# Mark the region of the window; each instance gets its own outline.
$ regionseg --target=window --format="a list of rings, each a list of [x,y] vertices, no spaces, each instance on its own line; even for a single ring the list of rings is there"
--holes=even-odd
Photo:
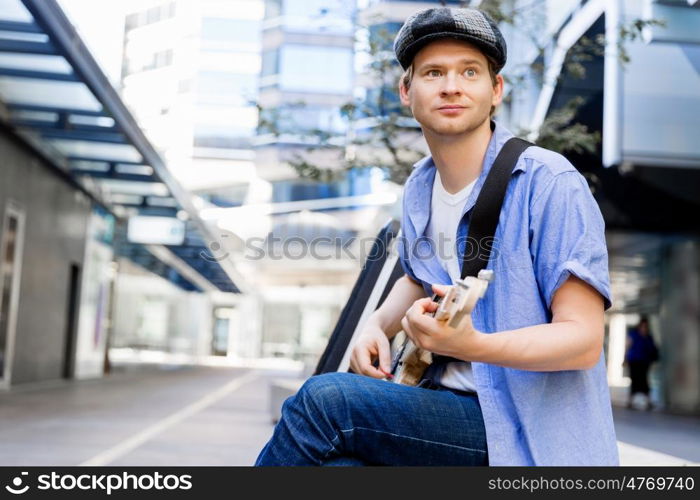
[[[181,93],[187,93],[191,91],[193,87],[193,80],[191,79],[183,79],[179,81],[178,86],[178,92]]]
[[[338,0],[306,0],[302,2],[290,0],[285,0],[283,11],[284,25],[294,31],[301,32],[314,32],[344,34],[353,34],[353,22],[355,3]]]
[[[251,147],[251,140],[254,135],[257,122],[257,111],[256,107],[216,106],[198,106],[196,109],[194,125],[194,143],[196,147],[229,148],[246,148]]]
[[[140,60],[127,59],[126,64],[126,73],[131,74],[167,66],[171,65],[173,62],[174,53],[172,49],[169,49],[157,52]]]
[[[172,64],[173,56],[173,52],[170,48],[169,50],[161,51],[154,54],[153,63],[153,67],[156,68],[166,66]]]
[[[280,86],[283,90],[316,92],[323,93],[348,93],[352,91],[353,75],[353,54],[350,48],[293,45],[288,45],[281,48],[280,67]]]
[[[255,21],[239,19],[215,18],[204,18],[202,21],[201,34],[203,40],[212,41],[232,41],[245,42],[258,41],[260,37],[260,24]]]
[[[265,3],[265,13],[264,18],[267,19],[278,17],[281,13],[282,8],[281,5],[282,0],[266,0]]]
[[[279,49],[274,49],[263,52],[262,57],[262,70],[261,75],[264,76],[275,75],[279,73]]]
[[[261,355],[264,357],[292,357],[295,353],[298,344],[301,325],[301,321],[299,308],[297,304],[283,303],[264,303],[265,314],[263,314],[262,349]]]
[[[228,102],[232,101],[237,101],[254,98],[257,92],[258,79],[257,75],[251,74],[243,74],[223,72],[201,72],[198,76],[197,84],[198,102],[208,102],[213,101],[213,103],[224,101]]]
[[[323,199],[347,196],[355,196],[368,194],[372,192],[371,183],[372,172],[368,169],[354,169],[348,171],[342,180],[330,182],[317,182],[301,179],[286,180],[273,182],[273,203],[278,203],[299,200],[306,200]]]
[[[19,285],[23,235],[23,225],[24,215],[22,211],[15,207],[12,203],[8,203],[2,223],[2,231],[0,239],[0,385],[9,385],[15,332],[16,313],[18,300]]]
[[[125,27],[125,31],[129,31],[133,29],[174,17],[176,12],[176,2],[169,2],[150,8],[150,9],[134,13],[126,16]]]
[[[333,134],[344,134],[346,130],[346,122],[337,107],[328,107],[307,105],[298,107],[290,106],[282,107],[277,115],[273,112],[266,110],[265,119],[270,120],[276,120],[276,125],[280,132],[285,133],[294,134],[308,132],[318,129]]]

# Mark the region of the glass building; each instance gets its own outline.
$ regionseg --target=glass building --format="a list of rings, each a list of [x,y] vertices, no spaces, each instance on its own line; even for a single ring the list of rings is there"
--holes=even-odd
[[[185,187],[215,201],[220,198],[234,204],[237,200],[237,185],[249,182],[254,176],[254,154],[252,144],[258,121],[256,104],[261,63],[260,31],[264,4],[257,0],[242,0],[233,2],[176,0],[168,2],[140,2],[137,10],[126,16],[122,81],[124,98],[149,136],[160,149]]]

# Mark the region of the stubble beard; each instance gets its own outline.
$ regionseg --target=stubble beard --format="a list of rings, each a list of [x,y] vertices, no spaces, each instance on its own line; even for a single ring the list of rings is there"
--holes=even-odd
[[[435,120],[433,124],[428,120],[424,123],[421,124],[424,133],[427,132],[437,137],[442,137],[446,138],[452,136],[459,136],[471,133],[480,128],[484,123],[490,119],[490,113],[486,112],[483,116],[475,117],[466,121],[457,122],[457,120],[452,120],[452,122],[445,120],[446,123],[440,123],[440,120]]]

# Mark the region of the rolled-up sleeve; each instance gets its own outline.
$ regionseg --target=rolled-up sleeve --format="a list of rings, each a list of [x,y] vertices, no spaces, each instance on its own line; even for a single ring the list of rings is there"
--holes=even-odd
[[[608,265],[608,256],[605,238],[605,227],[603,218],[597,203],[591,193],[586,181],[578,171],[565,171],[551,177],[546,185],[532,201],[530,211],[530,249],[537,282],[546,305],[551,311],[551,305],[554,294],[571,275],[575,276],[592,286],[604,298],[605,310],[611,306],[611,300]]]

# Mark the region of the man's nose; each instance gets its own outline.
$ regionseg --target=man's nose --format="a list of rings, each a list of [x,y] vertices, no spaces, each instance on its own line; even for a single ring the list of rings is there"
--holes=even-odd
[[[457,75],[449,71],[443,80],[443,86],[441,90],[441,94],[446,95],[461,94],[462,90],[459,84]]]

